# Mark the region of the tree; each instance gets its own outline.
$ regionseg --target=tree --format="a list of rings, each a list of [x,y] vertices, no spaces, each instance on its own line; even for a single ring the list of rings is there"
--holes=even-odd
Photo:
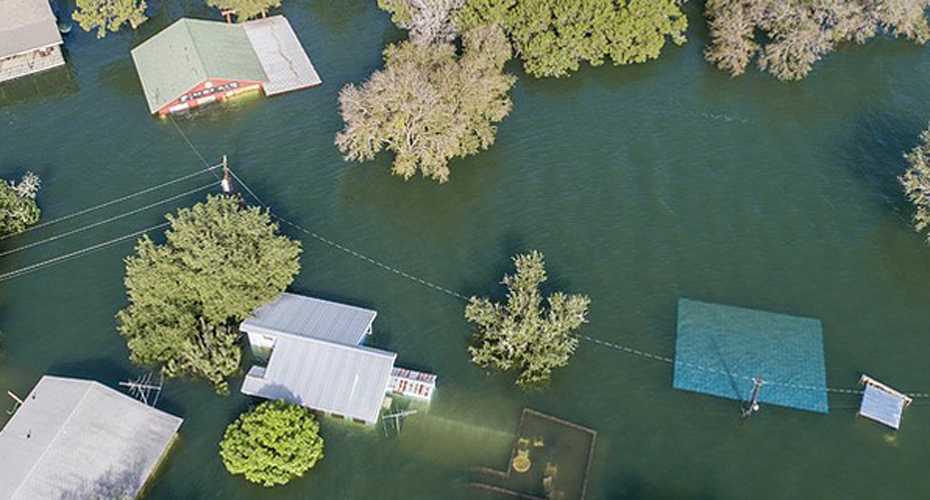
[[[681,0],[467,0],[456,19],[459,26],[466,29],[478,25],[497,24],[503,27],[512,42],[515,52],[522,57],[526,72],[537,77],[555,76],[562,77],[579,68],[580,62],[586,61],[595,66],[600,65],[609,57],[615,65],[638,63],[657,58],[669,37],[677,45],[684,44],[687,19],[680,9]]]
[[[238,325],[258,307],[275,299],[292,281],[299,269],[300,244],[276,233],[278,228],[268,213],[254,207],[240,208],[238,201],[226,196],[211,196],[204,202],[179,210],[177,216],[166,216],[170,224],[165,244],[155,244],[147,235],[138,241],[134,255],[126,259],[126,284],[130,305],[117,314],[120,334],[126,339],[133,362],[144,365],[163,364],[163,370],[168,377],[188,374],[205,378],[214,384],[218,392],[228,392],[226,377],[238,372],[241,354]]]
[[[503,74],[503,65],[510,57],[510,47],[499,27],[488,26],[476,28],[465,33],[463,55],[457,59],[455,46],[451,43],[419,44],[408,41],[389,46],[385,51],[385,67],[360,86],[349,84],[339,93],[340,111],[346,126],[336,137],[335,143],[348,160],[367,161],[384,149],[394,152],[393,173],[408,179],[418,173],[441,182],[447,181],[450,173],[448,163],[452,158],[468,156],[491,146],[495,140],[496,126],[511,110],[511,102],[507,94],[515,81],[514,76]]]
[[[398,26],[409,31],[411,40],[415,43],[445,43],[452,42],[457,36],[454,14],[464,5],[465,0],[378,0],[378,4],[381,9],[391,12],[393,22]]]
[[[207,4],[224,12],[230,11],[236,14],[237,21],[249,20],[260,16],[264,17],[269,9],[276,7],[280,7],[281,3],[280,0],[206,0]]]
[[[921,143],[904,156],[910,166],[899,179],[907,197],[916,209],[913,219],[915,229],[919,232],[925,232],[930,226],[930,129],[923,131],[920,137]],[[930,243],[930,233],[925,235]]]
[[[38,221],[40,216],[40,210],[36,202],[36,194],[40,187],[41,182],[38,176],[31,172],[27,172],[18,184],[11,181],[0,181],[0,237],[21,232]]]
[[[782,80],[797,80],[805,77],[820,58],[833,50],[839,43],[851,41],[861,44],[882,32],[906,38],[921,44],[930,40],[930,30],[925,15],[930,0],[708,0],[705,9],[709,21],[711,43],[705,51],[705,59],[735,76],[742,74],[754,57],[758,56],[758,67]]]
[[[83,30],[90,32],[97,29],[96,38],[103,38],[108,31],[117,32],[123,24],[128,22],[134,30],[148,19],[145,13],[147,6],[145,0],[76,0],[77,9],[73,12],[73,19],[77,21]]]
[[[256,408],[239,416],[236,421],[228,426],[220,446],[220,454],[227,470],[233,474],[243,474],[246,480],[268,486],[281,485],[301,476],[323,458],[323,440],[319,435],[319,426],[311,412],[306,408],[280,400],[264,402]]]
[[[476,344],[468,348],[473,362],[481,366],[504,371],[513,369],[522,370],[515,383],[522,388],[540,387],[548,383],[553,368],[566,366],[579,341],[572,332],[584,323],[590,300],[586,295],[555,293],[547,299],[547,308],[542,307],[542,295],[538,286],[547,280],[543,254],[536,250],[528,254],[517,255],[514,259],[517,271],[515,276],[505,275],[502,283],[508,288],[506,304],[495,303],[486,298],[471,298],[465,310],[465,318],[476,325],[475,338]]]

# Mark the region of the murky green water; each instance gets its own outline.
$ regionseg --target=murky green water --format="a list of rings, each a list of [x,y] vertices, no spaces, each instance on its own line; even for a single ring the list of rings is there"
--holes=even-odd
[[[335,96],[345,82],[362,80],[381,64],[382,45],[402,36],[370,0],[286,2],[285,10],[325,81],[322,87],[268,99],[253,99],[204,111],[177,122],[212,162],[225,153],[257,192],[281,213],[349,247],[464,294],[490,294],[516,251],[538,248],[548,255],[552,287],[588,293],[593,301],[587,335],[663,354],[673,353],[676,299],[683,296],[823,319],[828,380],[833,387],[852,387],[863,370],[904,390],[929,390],[930,250],[908,226],[909,211],[894,180],[905,166],[901,157],[930,119],[930,53],[903,42],[881,41],[837,51],[803,83],[784,84],[754,72],[735,81],[712,69],[700,58],[707,31],[691,5],[690,43],[644,66],[585,68],[568,80],[532,80],[519,73],[512,114],[503,123],[494,149],[456,164],[447,186],[417,179],[406,183],[387,174],[387,161],[370,165],[344,164],[331,142],[340,126]],[[170,381],[160,406],[186,418],[178,445],[150,491],[150,499],[266,498],[391,499],[486,498],[462,486],[468,466],[503,467],[521,407],[530,406],[599,430],[589,499],[672,499],[923,498],[929,491],[930,410],[919,402],[910,408],[896,437],[854,415],[858,397],[831,396],[828,416],[768,407],[749,421],[739,420],[737,403],[671,390],[671,366],[585,343],[547,392],[527,395],[469,363],[465,350],[470,333],[457,300],[384,271],[306,238],[302,269],[294,290],[377,308],[375,344],[399,352],[399,364],[438,373],[440,388],[429,416],[413,417],[399,440],[346,425],[325,424],[326,458],[308,477],[268,491],[227,475],[216,452],[223,429],[249,402],[241,396],[218,397],[202,382]],[[150,118],[127,50],[180,16],[182,7],[155,7],[153,18],[138,31],[98,40],[76,31],[67,37],[68,68],[0,87],[0,174],[9,177],[33,168],[45,181],[39,198],[47,220],[195,170],[200,163],[168,121]],[[26,393],[43,373],[96,378],[110,385],[138,373],[114,327],[113,315],[124,303],[122,258],[132,250],[128,242],[0,284],[0,324],[7,354],[0,362],[0,388]],[[0,259],[2,273],[159,223],[163,209],[157,209]],[[2,252],[130,209],[118,206],[1,243]],[[135,200],[133,208],[196,187],[208,176]],[[187,12],[204,17],[209,11],[196,2]]]

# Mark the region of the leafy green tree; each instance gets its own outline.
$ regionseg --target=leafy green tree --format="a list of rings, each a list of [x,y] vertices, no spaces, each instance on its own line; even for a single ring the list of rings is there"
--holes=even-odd
[[[681,0],[467,0],[458,14],[457,24],[462,30],[478,25],[497,24],[502,26],[512,42],[514,50],[523,59],[526,72],[536,77],[565,76],[579,68],[580,62],[586,61],[595,66],[600,65],[608,58],[616,65],[644,62],[659,57],[668,37],[677,45],[684,44],[687,19],[680,8]]]
[[[921,143],[905,156],[909,164],[908,168],[899,179],[907,197],[916,209],[913,219],[915,229],[919,232],[925,232],[930,226],[930,128],[921,134],[920,139]],[[930,233],[925,235],[930,243]]]
[[[40,178],[31,172],[27,172],[19,183],[0,180],[0,237],[21,232],[38,221],[40,216],[40,211],[35,198],[40,185]]]
[[[237,21],[249,20],[260,16],[264,17],[269,9],[281,6],[280,0],[206,0],[207,4],[224,12],[231,11],[236,14]]]
[[[73,19],[77,21],[83,30],[90,32],[97,29],[96,38],[104,38],[108,31],[117,32],[123,24],[128,22],[134,30],[148,19],[145,13],[147,6],[145,0],[76,0],[77,9],[73,12]]]
[[[323,439],[319,435],[319,425],[310,411],[303,407],[280,400],[264,402],[256,408],[239,416],[236,421],[228,426],[220,446],[220,454],[227,470],[233,474],[243,474],[246,480],[268,486],[282,485],[297,477],[301,477],[323,457]]]
[[[385,69],[377,72],[366,82],[359,86],[348,84],[339,95],[340,111],[346,126],[336,137],[335,143],[348,160],[367,161],[384,149],[394,152],[393,173],[408,179],[418,173],[441,182],[447,181],[450,173],[448,163],[452,158],[468,156],[491,146],[495,140],[496,126],[511,110],[511,102],[507,94],[515,81],[514,76],[503,74],[503,65],[511,56],[510,46],[499,28],[490,26],[477,28],[464,33],[464,51],[462,57],[456,57],[456,48],[452,43],[421,44],[405,41],[385,49]]]
[[[514,369],[522,371],[515,382],[522,388],[545,386],[549,381],[553,367],[566,366],[579,341],[572,333],[585,322],[590,299],[585,295],[556,293],[546,299],[548,307],[544,308],[539,285],[547,279],[543,254],[536,250],[528,254],[518,255],[514,258],[517,271],[515,276],[505,275],[503,281],[508,290],[506,304],[498,304],[486,298],[471,298],[465,310],[465,318],[476,325],[475,345],[468,347],[473,363],[503,371]]]
[[[753,59],[758,56],[758,66],[781,80],[798,80],[809,74],[815,63],[841,43],[851,41],[861,44],[881,33],[902,37],[924,45],[930,38],[930,31],[925,14],[930,0],[708,0],[704,8],[709,21],[711,42],[705,51],[705,59],[735,76],[742,74]]]
[[[133,362],[144,365],[163,364],[163,371],[169,376],[188,374],[205,378],[214,384],[219,393],[229,392],[226,378],[238,371],[241,357],[237,325],[260,306],[275,299],[292,281],[299,269],[300,243],[278,234],[269,214],[253,207],[241,208],[235,199],[225,196],[211,196],[204,202],[179,210],[177,216],[167,215],[170,226],[165,244],[155,244],[147,235],[139,240],[135,254],[126,259],[126,284],[130,305],[117,314],[120,334],[126,339]]]

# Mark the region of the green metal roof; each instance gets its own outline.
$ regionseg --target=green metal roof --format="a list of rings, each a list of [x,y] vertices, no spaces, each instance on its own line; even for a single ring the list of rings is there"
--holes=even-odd
[[[150,109],[153,113],[208,78],[254,81],[267,81],[266,76],[247,36],[242,26],[220,22],[183,18],[135,48],[131,52]]]

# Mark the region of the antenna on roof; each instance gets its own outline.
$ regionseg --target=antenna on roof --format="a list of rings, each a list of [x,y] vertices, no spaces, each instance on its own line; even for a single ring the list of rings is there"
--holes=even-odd
[[[149,406],[155,406],[162,390],[164,381],[164,374],[160,373],[157,384],[153,373],[148,373],[133,380],[128,380],[119,382],[119,386],[127,387],[130,394]]]
[[[748,417],[760,410],[760,406],[758,400],[760,390],[764,382],[761,376],[758,378],[752,378],[752,379],[754,385],[751,399],[748,403],[750,404],[742,406],[742,417]]]

